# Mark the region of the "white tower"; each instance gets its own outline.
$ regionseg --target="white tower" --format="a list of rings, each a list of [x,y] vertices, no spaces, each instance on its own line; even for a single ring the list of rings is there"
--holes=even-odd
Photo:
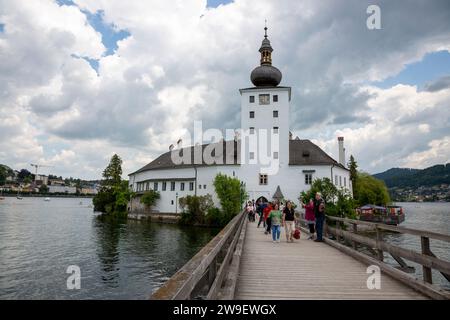
[[[250,199],[264,191],[268,195],[274,192],[279,182],[276,178],[281,168],[289,166],[289,113],[291,93],[291,88],[278,86],[283,75],[276,67],[272,66],[272,54],[273,49],[267,36],[267,27],[265,27],[265,35],[259,50],[261,54],[260,65],[251,72],[251,80],[255,87],[240,89],[241,99],[241,128],[243,132],[241,139],[241,159],[242,173],[246,178],[248,190],[255,195],[250,194]]]

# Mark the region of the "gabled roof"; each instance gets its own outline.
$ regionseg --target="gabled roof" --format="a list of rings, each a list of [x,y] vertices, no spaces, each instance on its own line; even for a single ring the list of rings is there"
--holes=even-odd
[[[284,197],[284,196],[281,191],[280,186],[278,185],[276,190],[272,198],[275,199],[283,199]]]
[[[334,165],[346,169],[345,167],[331,157],[324,151],[320,147],[308,140],[294,139],[296,140],[290,140],[289,147],[289,165]]]
[[[236,165],[240,163],[240,144],[235,141],[227,141],[225,142],[219,142],[211,144],[207,144],[182,148],[181,151],[178,149],[164,153],[154,160],[140,169],[134,172],[129,174],[130,175],[144,171],[162,169],[187,168],[191,168],[195,166],[228,165]],[[214,148],[221,149],[222,153],[217,155],[217,159],[222,160],[212,164],[206,163],[202,156],[197,158],[202,159],[202,163],[195,163],[194,158],[194,154],[202,155],[206,147],[210,146],[211,150]],[[181,163],[182,164],[177,164],[172,161],[172,153],[180,154],[180,158],[184,152],[190,152],[190,156],[191,160],[189,164]],[[227,163],[227,159],[234,159],[232,160]]]
[[[179,150],[170,151],[163,154],[148,164],[129,175],[150,170],[185,168],[189,168],[203,166],[234,165],[240,165],[240,141],[227,141],[210,144],[206,144],[199,146],[182,148],[183,152],[190,152],[191,158],[190,164],[175,164],[172,160],[172,153],[179,152]],[[348,170],[331,157],[319,147],[309,140],[303,140],[298,139],[289,141],[289,165],[303,165],[307,166],[314,165],[334,165],[342,168]],[[222,149],[222,153],[216,156],[218,159],[222,159],[221,163],[206,163],[204,158],[201,163],[194,163],[194,154],[197,153],[202,155],[206,147],[208,146],[212,149],[217,147]],[[227,159],[233,159],[231,163],[227,163]]]

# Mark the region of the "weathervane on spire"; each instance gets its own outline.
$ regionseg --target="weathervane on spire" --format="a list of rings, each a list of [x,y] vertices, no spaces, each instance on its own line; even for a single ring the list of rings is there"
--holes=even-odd
[[[265,29],[264,27],[265,32],[265,36],[263,37],[267,38],[267,28],[268,30],[267,25],[267,19],[265,19]]]

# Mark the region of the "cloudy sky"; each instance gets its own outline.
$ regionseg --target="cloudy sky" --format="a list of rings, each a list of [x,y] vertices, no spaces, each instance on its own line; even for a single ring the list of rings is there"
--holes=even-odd
[[[17,169],[33,169],[28,163],[39,163],[53,166],[39,170],[43,173],[97,179],[113,153],[118,153],[124,160],[124,176],[152,160],[193,127],[193,120],[203,120],[203,127],[236,128],[240,125],[239,88],[251,86],[249,76],[252,69],[259,64],[259,48],[263,35],[264,20],[268,19],[269,37],[274,48],[273,63],[284,73],[281,85],[292,86],[291,129],[298,137],[311,139],[337,159],[337,136],[344,135],[347,153],[354,154],[362,170],[374,173],[393,167],[423,168],[434,164],[450,162],[450,2],[446,0],[371,1],[261,0],[212,1],[200,0],[146,1],[101,0],[0,0],[0,162]],[[375,3],[381,7],[381,31],[366,28],[367,6]]]

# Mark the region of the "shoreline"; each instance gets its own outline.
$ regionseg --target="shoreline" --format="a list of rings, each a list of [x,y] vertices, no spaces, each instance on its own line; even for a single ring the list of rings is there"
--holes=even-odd
[[[27,198],[33,198],[37,197],[42,198],[40,197],[59,198],[94,198],[94,195],[62,195],[48,194],[20,194],[20,197]],[[17,194],[2,194],[1,196],[6,198],[7,197],[11,197],[16,198],[17,196]]]

